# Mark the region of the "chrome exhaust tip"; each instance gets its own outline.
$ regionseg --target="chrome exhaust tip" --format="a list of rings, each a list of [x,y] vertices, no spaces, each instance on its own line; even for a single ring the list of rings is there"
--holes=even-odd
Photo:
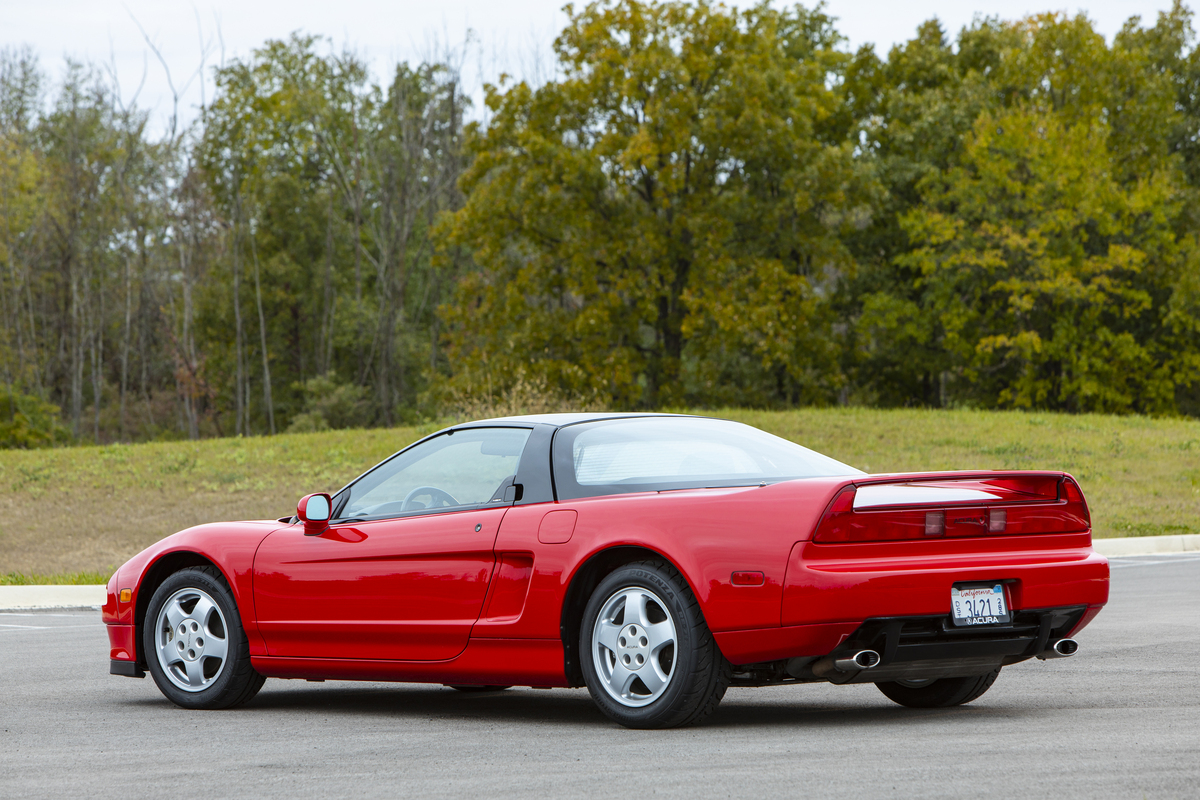
[[[1077,641],[1067,638],[1054,641],[1049,648],[1037,657],[1043,660],[1053,658],[1064,658],[1072,656],[1078,652],[1079,646]]]
[[[873,650],[862,650],[848,657],[834,660],[833,664],[836,669],[845,672],[874,668],[880,663],[881,659],[879,653]]]

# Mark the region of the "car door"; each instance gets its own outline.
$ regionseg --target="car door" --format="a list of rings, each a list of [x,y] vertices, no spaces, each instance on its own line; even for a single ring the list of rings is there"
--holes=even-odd
[[[493,549],[499,525],[514,497],[508,488],[530,431],[526,428],[464,428],[420,442],[366,474],[335,498],[335,518],[324,532],[310,537],[299,524],[272,533],[261,545],[255,556],[254,598],[259,627],[271,656],[347,659],[440,660],[452,658],[464,649],[483,602],[494,567]]]

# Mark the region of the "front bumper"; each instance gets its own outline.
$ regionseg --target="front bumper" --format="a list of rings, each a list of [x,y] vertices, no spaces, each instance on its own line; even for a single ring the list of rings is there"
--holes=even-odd
[[[136,629],[135,625],[107,624],[106,629],[110,644],[110,660],[136,661],[138,655],[136,647]]]
[[[110,674],[138,678],[145,678],[145,672],[137,662],[121,660],[110,659]]]

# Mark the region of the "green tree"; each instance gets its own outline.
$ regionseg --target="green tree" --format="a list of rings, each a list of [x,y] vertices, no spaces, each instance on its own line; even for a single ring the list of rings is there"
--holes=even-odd
[[[468,202],[449,224],[449,242],[470,249],[481,270],[462,283],[455,304],[445,307],[457,382],[499,385],[526,369],[568,392],[606,396],[621,407],[659,406],[690,402],[820,402],[831,397],[839,382],[825,297],[840,275],[854,268],[840,237],[867,222],[865,181],[856,166],[852,145],[838,126],[839,95],[834,87],[845,59],[828,16],[796,7],[780,12],[762,4],[743,12],[705,3],[623,1],[570,9],[571,20],[555,44],[562,79],[534,89],[524,83],[488,88],[489,124],[472,128],[472,165],[462,180]]]
[[[441,64],[399,65],[389,85],[373,85],[363,64],[351,55],[319,55],[317,38],[297,35],[286,41],[269,42],[249,59],[228,64],[217,74],[218,96],[205,113],[205,128],[195,154],[228,232],[219,269],[204,287],[202,326],[226,407],[232,406],[238,432],[274,432],[307,407],[302,387],[318,376],[373,389],[373,421],[392,425],[398,410],[416,405],[427,362],[436,361],[433,311],[443,284],[432,269],[429,230],[436,215],[457,202],[458,144],[465,101],[453,72]],[[256,381],[261,395],[248,389]]]
[[[0,394],[0,448],[13,449],[27,449],[65,444],[71,440],[69,432],[61,423],[60,410],[57,406],[47,403],[35,396],[10,393]]]
[[[918,313],[930,319],[952,377],[964,385],[951,387],[956,395],[983,405],[1062,408],[1078,411],[1170,411],[1175,401],[1170,352],[1162,346],[1162,310],[1155,296],[1171,276],[1154,273],[1175,268],[1181,256],[1169,224],[1178,202],[1170,173],[1153,174],[1128,189],[1115,182],[1104,129],[1099,123],[1067,125],[1054,116],[1015,109],[1002,115],[982,115],[967,140],[962,165],[926,186],[926,204],[905,217],[902,223],[916,247],[898,260],[919,275]]]
[[[864,267],[857,282],[842,286],[840,308],[854,320],[850,369],[863,396],[892,403],[1003,405],[1088,410],[1165,412],[1176,409],[1176,390],[1193,382],[1195,342],[1184,307],[1195,307],[1184,288],[1194,270],[1194,192],[1187,186],[1177,138],[1186,117],[1176,104],[1177,80],[1165,66],[1164,51],[1179,59],[1190,32],[1188,12],[1178,5],[1149,30],[1130,23],[1109,47],[1085,17],[1041,16],[1013,22],[983,21],[962,32],[955,53],[937,27],[927,23],[914,41],[892,51],[885,65],[861,55],[851,73],[867,88],[863,127],[887,190],[887,209],[856,251]],[[929,125],[942,124],[952,137],[940,140]]]

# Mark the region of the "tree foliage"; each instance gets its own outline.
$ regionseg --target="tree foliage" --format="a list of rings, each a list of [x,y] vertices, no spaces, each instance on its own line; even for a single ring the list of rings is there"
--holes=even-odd
[[[315,377],[374,388],[373,420],[392,425],[400,408],[413,406],[426,378],[424,365],[437,363],[435,309],[443,287],[431,266],[430,228],[437,215],[457,202],[458,152],[464,101],[456,76],[443,65],[399,66],[389,86],[373,85],[363,65],[351,55],[319,56],[316,38],[297,36],[286,42],[271,42],[247,62],[235,62],[218,71],[218,99],[208,108],[197,154],[217,209],[229,227],[221,276],[210,284],[203,312],[207,335],[222,354],[224,375],[233,374],[232,399],[240,430],[252,430],[250,383],[258,378],[266,424],[273,433],[277,409],[284,417],[300,412],[304,400],[294,388]]]
[[[882,60],[868,47],[847,55],[830,20],[819,11],[627,0],[578,9],[556,44],[562,79],[536,89],[520,83],[490,89],[491,122],[471,131],[465,205],[447,226],[447,240],[474,252],[479,271],[467,278],[444,315],[452,325],[454,381],[480,386],[529,369],[571,392],[600,392],[623,408],[684,404],[835,402],[1001,406],[1166,413],[1182,409],[1195,384],[1196,66],[1190,11],[1178,4],[1149,28],[1132,19],[1109,46],[1086,17],[1047,14],[1015,21],[979,20],[951,42],[935,20]]]
[[[864,269],[844,300],[854,321],[854,347],[848,359],[864,397],[879,402],[1053,408],[1068,410],[1172,412],[1196,381],[1196,346],[1189,303],[1196,273],[1196,183],[1188,179],[1194,121],[1176,98],[1187,95],[1188,65],[1196,63],[1188,11],[1178,5],[1148,30],[1131,21],[1109,47],[1084,16],[1044,15],[1006,24],[991,19],[963,31],[954,50],[934,23],[880,64],[871,53],[860,53],[857,80],[874,88],[862,125],[894,209],[857,249]]]
[[[404,65],[378,81],[359,58],[299,33],[216,68],[216,94],[189,128],[151,135],[146,110],[124,103],[114,75],[74,61],[52,82],[28,50],[0,51],[0,410],[1,446],[241,434],[395,423],[462,409],[834,404],[1000,407],[1200,415],[1200,59],[1190,10],[1180,2],[1153,20],[1132,19],[1108,42],[1084,14],[981,19],[951,35],[932,19],[887,53],[848,50],[822,6],[732,8],[707,0],[606,0],[568,9],[568,23],[554,44],[555,78],[536,85],[502,76],[473,111],[451,58]]]
[[[761,5],[741,13],[707,3],[590,5],[576,14],[555,45],[564,78],[535,90],[524,84],[489,90],[490,125],[473,129],[469,149],[473,161],[462,182],[468,201],[449,226],[450,240],[472,251],[481,270],[462,284],[456,304],[447,311],[462,380],[481,381],[481,374],[510,375],[523,363],[578,392],[602,391],[619,405],[651,407],[697,401],[761,402],[770,397],[812,401],[837,384],[828,367],[835,360],[821,298],[853,264],[841,237],[869,218],[865,185],[851,145],[834,120],[840,100],[829,84],[846,57],[834,49],[838,38],[826,16],[797,7],[782,13]]]

